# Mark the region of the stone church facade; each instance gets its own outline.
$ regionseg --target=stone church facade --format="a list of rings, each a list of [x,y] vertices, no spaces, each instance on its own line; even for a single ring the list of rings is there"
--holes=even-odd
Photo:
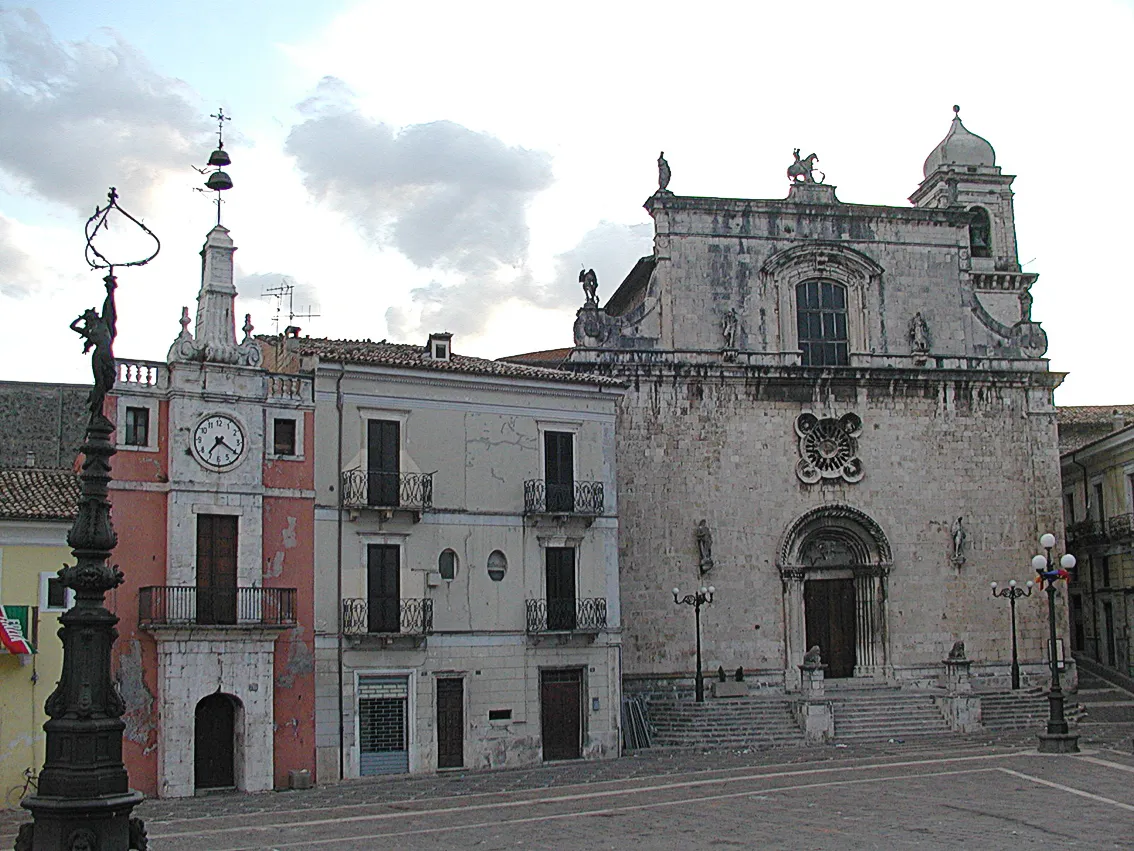
[[[797,690],[805,651],[818,645],[830,678],[914,685],[935,684],[953,642],[963,640],[978,684],[1000,687],[1008,683],[1011,644],[1007,612],[989,593],[990,581],[1028,580],[1041,533],[1062,531],[1054,391],[1062,378],[1045,361],[1046,335],[1031,318],[1031,288],[1037,277],[1018,264],[1010,177],[996,165],[993,147],[954,118],[947,136],[930,154],[910,208],[844,203],[798,159],[786,200],[750,200],[680,196],[668,190],[669,166],[659,159],[660,188],[645,204],[655,223],[654,253],[639,262],[603,307],[589,288],[566,367],[619,377],[629,384],[617,421],[625,688],[686,687],[694,664],[693,618],[674,602],[672,590],[714,585],[715,599],[701,613],[705,670],[745,668],[750,686]],[[1025,682],[1044,681],[1046,605],[1035,595],[1018,608],[1020,651]],[[1066,635],[1066,612],[1060,608],[1060,635]],[[695,534],[703,518],[710,538]]]

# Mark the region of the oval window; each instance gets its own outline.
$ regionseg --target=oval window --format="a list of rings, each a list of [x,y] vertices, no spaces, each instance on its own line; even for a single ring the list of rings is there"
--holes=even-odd
[[[500,550],[494,550],[488,558],[487,567],[487,571],[490,578],[495,581],[500,581],[503,579],[507,569],[507,561],[505,556]]]
[[[455,552],[451,549],[445,549],[440,555],[438,561],[438,569],[442,578],[446,580],[451,581],[455,578],[458,560]]]

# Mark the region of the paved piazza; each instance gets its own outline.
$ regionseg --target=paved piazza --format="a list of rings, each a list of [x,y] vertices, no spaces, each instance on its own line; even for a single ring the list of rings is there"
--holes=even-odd
[[[153,851],[337,851],[341,849],[682,849],[773,848],[796,849],[889,849],[1134,848],[1134,767],[1129,728],[1084,740],[1084,753],[1074,756],[1037,755],[1030,737],[943,739],[841,748],[795,748],[761,752],[681,750],[647,752],[605,764],[566,764],[522,771],[466,772],[419,779],[404,778],[363,781],[309,791],[146,802],[140,810],[148,824]],[[0,823],[0,848],[10,848],[15,829],[11,817]]]

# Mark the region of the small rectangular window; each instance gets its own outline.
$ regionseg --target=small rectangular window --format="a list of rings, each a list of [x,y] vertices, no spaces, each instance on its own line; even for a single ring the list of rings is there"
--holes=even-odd
[[[1103,588],[1108,588],[1111,584],[1109,556],[1101,556],[1101,584]]]
[[[488,712],[488,719],[491,721],[498,721],[511,720],[512,716],[512,709],[495,709]]]
[[[274,421],[273,432],[273,451],[274,455],[289,456],[296,455],[297,431],[295,419],[277,417]]]
[[[74,597],[73,591],[65,587],[56,573],[42,572],[40,578],[39,606],[42,611],[65,611],[73,605]]]
[[[131,446],[149,446],[149,409],[144,407],[137,407],[127,406],[125,413],[125,423],[124,444]]]

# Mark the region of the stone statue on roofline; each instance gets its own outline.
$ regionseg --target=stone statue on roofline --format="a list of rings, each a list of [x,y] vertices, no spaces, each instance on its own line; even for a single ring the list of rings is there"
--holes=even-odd
[[[658,194],[673,194],[667,189],[671,178],[671,170],[669,165],[664,156],[664,151],[659,154],[657,162],[658,166]]]
[[[579,280],[584,291],[586,302],[586,306],[597,306],[597,276],[593,269],[588,270],[584,268],[580,271]]]
[[[787,168],[787,177],[794,183],[822,183],[826,176],[819,172],[820,178],[816,180],[814,174],[817,170],[813,167],[818,161],[817,154],[811,153],[806,157],[800,158],[800,149],[796,147],[793,151],[795,162]]]

